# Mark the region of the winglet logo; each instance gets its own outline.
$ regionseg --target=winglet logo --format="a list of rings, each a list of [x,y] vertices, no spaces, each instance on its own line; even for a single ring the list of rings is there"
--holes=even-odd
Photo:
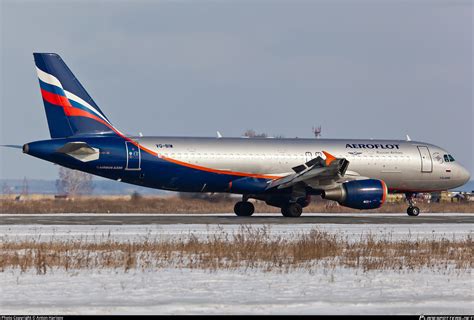
[[[322,151],[323,153],[326,157],[325,162],[326,160],[326,166],[329,166],[335,159],[336,161],[336,157],[335,157],[329,153],[325,151]]]

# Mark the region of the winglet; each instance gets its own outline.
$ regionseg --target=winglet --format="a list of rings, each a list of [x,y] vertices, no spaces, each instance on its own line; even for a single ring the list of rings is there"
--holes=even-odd
[[[336,161],[336,157],[335,157],[327,152],[326,151],[322,151],[323,153],[326,157],[326,166],[329,166],[335,159]]]

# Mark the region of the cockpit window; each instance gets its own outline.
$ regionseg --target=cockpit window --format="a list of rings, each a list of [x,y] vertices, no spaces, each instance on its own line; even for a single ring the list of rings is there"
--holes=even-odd
[[[456,160],[451,156],[453,155],[447,154],[446,153],[443,157],[445,162],[453,162]]]

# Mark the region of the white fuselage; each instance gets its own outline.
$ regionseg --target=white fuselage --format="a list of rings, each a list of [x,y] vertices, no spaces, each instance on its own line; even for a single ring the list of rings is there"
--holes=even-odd
[[[416,141],[382,140],[313,139],[234,138],[193,138],[171,137],[136,137],[135,139],[143,146],[167,158],[176,160],[189,165],[208,168],[212,170],[235,172],[273,176],[283,176],[293,172],[292,168],[302,164],[318,156],[324,156],[322,152],[325,151],[339,158],[346,158],[350,163],[345,174],[383,180],[391,191],[403,192],[408,191],[434,191],[445,190],[457,187],[467,182],[470,176],[466,169],[455,161],[446,161],[447,152],[441,148],[431,144]]]

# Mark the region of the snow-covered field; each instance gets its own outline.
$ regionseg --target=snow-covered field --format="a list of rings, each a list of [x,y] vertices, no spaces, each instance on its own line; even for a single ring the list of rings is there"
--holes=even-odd
[[[4,314],[26,314],[30,313],[57,314],[75,313],[88,314],[108,313],[117,314],[233,314],[382,314],[473,314],[473,281],[471,273],[452,273],[446,274],[424,270],[415,272],[373,271],[364,273],[353,269],[337,268],[333,270],[318,269],[313,274],[305,271],[287,273],[266,272],[251,270],[209,272],[200,270],[178,269],[167,269],[155,271],[138,271],[128,272],[109,270],[68,272],[56,270],[45,275],[36,275],[34,270],[22,274],[17,270],[8,270],[1,273],[0,302],[0,312]]]
[[[17,269],[7,269],[0,273],[0,313],[87,314],[105,313],[122,314],[189,314],[378,314],[386,313],[405,314],[472,314],[474,310],[474,298],[472,270],[434,270],[368,271],[339,267],[332,269],[315,267],[310,270],[298,270],[287,273],[275,271],[267,272],[256,269],[222,270],[214,272],[195,269],[177,269],[131,270],[126,273],[123,269],[77,270],[52,270],[41,276],[32,270],[22,273]],[[101,225],[91,226],[69,225],[0,225],[0,242],[21,240],[52,241],[85,240],[94,242],[112,239],[120,242],[186,238],[191,234],[203,239],[215,233],[238,231],[240,225]],[[473,224],[346,224],[290,224],[266,226],[271,235],[291,239],[294,234],[307,232],[314,228],[341,235],[356,241],[363,235],[370,233],[377,237],[393,239],[404,239],[463,238],[472,234]],[[264,225],[252,225],[252,228],[262,228]]]

